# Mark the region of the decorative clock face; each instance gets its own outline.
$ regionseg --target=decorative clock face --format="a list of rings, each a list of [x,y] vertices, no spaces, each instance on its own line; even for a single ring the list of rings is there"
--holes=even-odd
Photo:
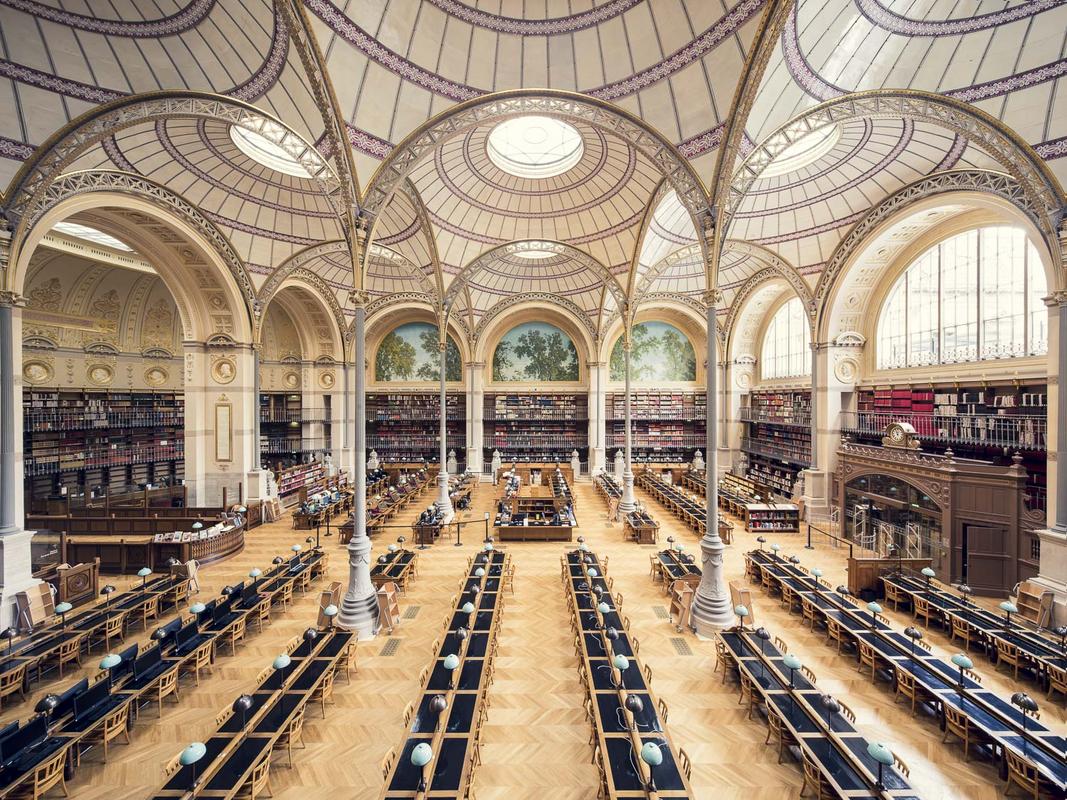
[[[905,431],[899,426],[891,426],[889,433],[891,440],[895,443],[902,443],[905,438]]]

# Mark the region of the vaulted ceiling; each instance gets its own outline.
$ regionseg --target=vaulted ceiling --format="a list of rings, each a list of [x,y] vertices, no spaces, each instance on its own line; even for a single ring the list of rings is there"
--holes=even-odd
[[[694,305],[705,287],[705,244],[694,220],[693,193],[680,197],[679,169],[700,194],[715,191],[719,151],[731,129],[737,157],[723,160],[729,192],[710,200],[723,208],[718,284],[726,296],[723,317],[761,281],[787,281],[799,295],[815,287],[827,262],[856,222],[889,196],[920,179],[952,170],[992,170],[1043,183],[1045,210],[1059,215],[1066,201],[1057,182],[1067,174],[1067,0],[1002,0],[998,2],[921,0],[412,0],[115,0],[104,9],[89,0],[0,0],[0,179],[5,213],[13,224],[27,213],[24,162],[40,165],[43,144],[63,152],[48,179],[81,171],[139,176],[191,204],[223,234],[265,300],[295,276],[322,292],[343,320],[353,279],[347,245],[346,194],[364,210],[371,236],[365,285],[380,308],[397,298],[428,302],[449,295],[456,315],[472,330],[516,296],[554,294],[601,326],[618,311],[619,289],[634,304],[673,300]],[[489,133],[512,113],[484,114],[409,151],[429,125],[496,92],[521,89],[576,93],[589,112],[554,108],[543,113],[566,120],[581,138],[581,157],[558,177],[522,177],[503,170],[490,155]],[[288,175],[252,159],[234,140],[233,127],[263,132],[309,170]],[[543,259],[499,251],[511,242],[551,242]],[[856,92],[883,91],[874,105],[824,110]],[[977,108],[982,130],[958,121]],[[178,102],[164,91],[205,92]],[[94,118],[110,130],[92,131]],[[351,158],[338,145],[345,136]]]

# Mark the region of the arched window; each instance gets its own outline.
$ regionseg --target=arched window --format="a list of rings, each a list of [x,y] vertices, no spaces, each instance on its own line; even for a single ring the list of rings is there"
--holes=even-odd
[[[884,369],[924,366],[1046,354],[1047,350],[1047,314],[1042,300],[1047,291],[1045,274],[1037,251],[1020,228],[997,226],[968,231],[945,240],[924,252],[907,268],[890,291],[878,321],[878,367]]]
[[[761,352],[761,375],[763,379],[770,379],[796,377],[810,374],[810,333],[807,319],[800,298],[792,298],[780,307],[773,316],[764,336]]]

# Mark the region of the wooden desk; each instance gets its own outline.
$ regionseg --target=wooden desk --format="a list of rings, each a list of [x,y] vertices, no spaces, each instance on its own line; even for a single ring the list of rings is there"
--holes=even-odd
[[[501,541],[572,541],[572,526],[566,525],[546,525],[533,524],[529,525],[494,525],[495,536]]]
[[[625,517],[624,528],[626,538],[643,545],[657,543],[659,524],[647,513],[632,512]]]
[[[394,582],[400,591],[406,591],[408,581],[417,568],[418,553],[404,549],[399,549],[379,556],[371,571],[371,580],[377,590],[387,583]]]

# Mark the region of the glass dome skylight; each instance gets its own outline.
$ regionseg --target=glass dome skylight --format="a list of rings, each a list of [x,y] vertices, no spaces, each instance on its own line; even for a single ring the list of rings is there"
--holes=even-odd
[[[784,149],[765,167],[759,177],[763,178],[781,176],[811,165],[830,152],[840,139],[840,129],[838,125],[831,124],[805,134]]]
[[[120,240],[95,228],[70,221],[60,221],[53,226],[53,230],[59,233],[85,240],[114,249],[133,253],[133,248]]]
[[[582,138],[578,130],[566,122],[555,118],[540,116],[523,116],[506,120],[492,129],[487,138],[487,153],[493,164],[505,172],[518,177],[537,179],[550,178],[564,173],[573,167],[581,160],[584,150]]]
[[[236,125],[231,125],[230,130],[231,140],[244,154],[256,162],[276,171],[295,177],[307,179],[313,177],[303,165],[282,147],[262,134]]]

